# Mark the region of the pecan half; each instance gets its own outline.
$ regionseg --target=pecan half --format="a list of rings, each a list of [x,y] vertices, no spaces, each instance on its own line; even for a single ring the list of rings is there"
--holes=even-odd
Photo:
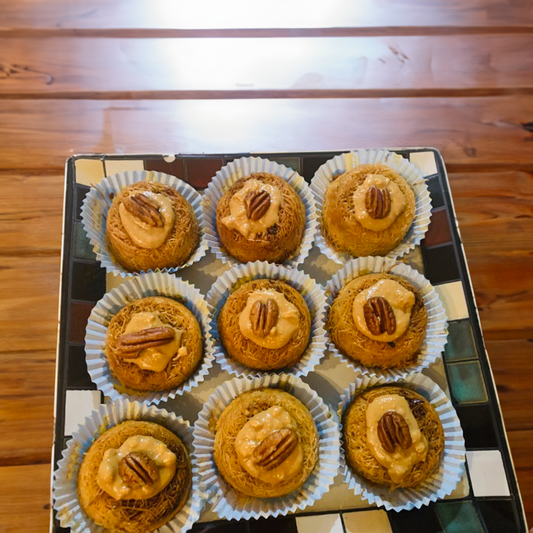
[[[384,450],[392,454],[398,444],[403,449],[408,449],[412,443],[409,427],[403,416],[393,411],[389,411],[381,417],[378,423],[378,436]]]
[[[131,452],[120,460],[118,473],[126,484],[130,486],[143,485],[151,485],[158,479],[159,473],[158,467],[150,457],[144,453],[140,452]]]
[[[121,335],[117,345],[117,349],[124,358],[136,358],[139,352],[145,348],[154,347],[166,344],[172,341],[175,336],[175,330],[171,327],[163,326],[165,327],[155,327],[142,330],[138,332],[125,334]]]
[[[247,194],[244,199],[247,217],[251,220],[257,221],[266,214],[271,204],[271,199],[269,193],[263,190],[264,191],[252,191]]]
[[[391,335],[396,331],[396,321],[393,309],[385,298],[381,297],[372,297],[363,305],[363,310],[366,324],[369,330],[372,334],[377,336],[384,333]]]
[[[389,190],[372,186],[368,188],[365,198],[365,207],[370,217],[374,219],[383,219],[389,214],[391,206],[391,199]]]
[[[271,470],[275,468],[288,458],[298,443],[298,439],[295,433],[290,429],[282,429],[273,432],[264,439],[261,442],[253,451],[252,458],[257,465],[267,470]]]
[[[164,227],[164,220],[159,210],[159,206],[154,201],[144,194],[134,194],[136,195],[129,196],[123,199],[123,204],[127,211],[128,211],[134,216],[142,221],[152,227]]]
[[[259,337],[264,337],[268,335],[271,330],[277,323],[279,315],[279,309],[277,304],[273,299],[269,299],[265,302],[261,301],[256,301],[253,305],[250,312],[251,328],[255,335]]]

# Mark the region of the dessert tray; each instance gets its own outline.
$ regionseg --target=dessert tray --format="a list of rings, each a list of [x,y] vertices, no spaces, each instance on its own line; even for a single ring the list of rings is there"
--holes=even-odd
[[[312,505],[283,517],[221,521],[208,500],[191,531],[221,533],[302,532],[325,533],[484,532],[526,533],[525,518],[493,378],[485,347],[444,163],[439,152],[433,148],[391,149],[419,168],[425,180],[431,197],[431,221],[424,241],[399,259],[425,276],[435,288],[444,306],[448,322],[448,339],[442,358],[422,372],[445,392],[459,417],[466,447],[466,463],[461,481],[449,496],[421,507],[399,512],[371,504],[353,491],[345,480],[340,466],[333,485]],[[97,185],[104,177],[126,172],[151,171],[178,177],[201,193],[224,165],[240,157],[263,157],[293,169],[309,183],[320,166],[345,151],[335,152],[273,153],[193,155],[76,155],[67,160],[66,170],[58,349],[56,381],[55,428],[52,462],[54,471],[68,442],[81,423],[106,400],[91,379],[87,368],[84,345],[88,318],[97,301],[128,278],[106,272],[97,258],[81,221],[82,204],[92,185]],[[352,366],[326,350],[324,357],[302,380],[323,399],[334,417],[343,393],[358,377]],[[235,377],[215,361],[198,386],[157,406],[194,424],[215,389]],[[176,276],[192,284],[205,296],[215,283],[231,266],[209,251],[193,264],[176,272]],[[341,269],[341,264],[324,255],[316,240],[308,255],[298,268],[323,286]],[[56,513],[52,510],[51,531],[64,532]]]

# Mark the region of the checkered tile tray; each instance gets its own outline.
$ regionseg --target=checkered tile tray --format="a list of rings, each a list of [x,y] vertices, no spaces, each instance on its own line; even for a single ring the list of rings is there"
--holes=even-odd
[[[488,358],[485,350],[477,311],[443,161],[437,150],[428,148],[395,150],[420,168],[427,181],[432,199],[433,210],[430,227],[423,243],[405,258],[410,265],[424,274],[436,288],[445,306],[449,322],[449,335],[443,361],[424,372],[447,392],[459,416],[466,440],[467,464],[465,475],[456,490],[446,499],[417,510],[397,512],[373,508],[347,488],[339,474],[333,487],[318,503],[299,514],[282,518],[231,522],[219,521],[208,505],[192,532],[232,533],[295,532],[332,533],[438,533],[504,533],[526,532],[525,519]],[[90,412],[105,400],[90,379],[85,362],[84,339],[88,316],[96,302],[122,279],[109,276],[97,261],[80,221],[81,204],[91,184],[98,183],[104,176],[130,170],[153,170],[175,175],[200,190],[204,189],[218,170],[228,162],[239,157],[252,155],[261,156],[293,168],[309,182],[320,165],[340,152],[230,154],[208,155],[85,155],[71,157],[66,164],[65,212],[56,399],[56,421],[53,454],[54,469],[71,434]],[[341,393],[355,377],[355,372],[328,353],[318,369],[303,379],[322,396],[332,409],[336,410]],[[230,376],[215,364],[204,384],[164,406],[194,423],[203,404],[215,388]],[[193,283],[205,294],[213,283],[228,267],[209,253],[200,262],[179,272],[180,276]],[[340,268],[315,248],[300,268],[323,284]],[[64,531],[52,515],[52,531]]]

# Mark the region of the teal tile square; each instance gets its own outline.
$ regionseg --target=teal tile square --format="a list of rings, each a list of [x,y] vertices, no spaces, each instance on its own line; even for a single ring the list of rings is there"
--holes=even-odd
[[[461,501],[459,502],[439,503],[436,507],[438,517],[445,533],[484,533],[484,529],[478,516],[474,505],[469,501]]]
[[[459,320],[461,321],[450,322],[448,325],[448,335],[447,344],[445,348],[445,356],[447,361],[459,361],[473,359],[477,359],[478,357],[477,351],[474,342],[473,332],[469,320]]]
[[[73,255],[76,258],[96,261],[96,256],[93,250],[93,248],[81,223],[79,222],[75,222],[74,227],[74,241],[73,245],[74,251]]]
[[[301,158],[297,157],[280,157],[272,158],[267,155],[266,158],[270,160],[291,168],[300,174],[301,174]]]
[[[465,362],[448,364],[448,372],[451,388],[452,396],[456,402],[460,404],[469,403],[480,403],[488,401],[487,394],[479,362],[473,361],[471,362]]]

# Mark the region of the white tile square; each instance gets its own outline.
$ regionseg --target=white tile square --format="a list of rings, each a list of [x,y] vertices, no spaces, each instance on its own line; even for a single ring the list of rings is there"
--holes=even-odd
[[[129,171],[144,171],[144,164],[143,160],[110,160],[106,159],[105,162],[106,175],[108,176],[113,175],[117,173]]]
[[[500,450],[486,450],[484,451],[466,451],[467,460],[473,490],[475,497],[496,496],[509,496],[510,492]]]
[[[448,321],[468,318],[468,310],[465,296],[461,280],[455,282],[447,283],[440,285],[436,285],[435,288],[445,308]]]
[[[105,176],[103,162],[98,159],[79,159],[75,161],[75,174],[77,183],[89,186],[99,183]]]
[[[392,533],[392,531],[388,517],[386,512],[382,510],[372,510],[368,511],[365,511],[349,513],[344,513],[343,516],[344,523],[347,533]]]
[[[298,533],[344,533],[342,525],[340,514],[330,514],[328,515],[316,515],[304,517],[296,517],[296,521]]]
[[[72,434],[91,412],[99,407],[101,403],[101,395],[99,391],[77,390],[67,390],[66,395],[66,409],[64,435],[69,436]]]
[[[416,152],[409,155],[410,162],[417,166],[421,171],[424,177],[426,177],[437,173],[437,167],[435,159],[435,156],[433,152]]]

